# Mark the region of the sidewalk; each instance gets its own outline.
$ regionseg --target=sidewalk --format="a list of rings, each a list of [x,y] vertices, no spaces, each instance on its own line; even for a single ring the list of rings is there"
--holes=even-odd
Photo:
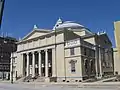
[[[58,82],[54,83],[54,82],[49,83],[43,82],[15,82],[12,84],[15,84],[20,85],[18,84],[23,85],[23,84],[26,85],[30,86],[28,85],[33,86],[39,87],[44,86],[52,86],[52,87],[56,86],[69,87],[76,87],[80,88],[89,87],[120,87],[120,82],[101,82],[97,83],[99,82],[85,83],[69,83],[71,82],[67,83],[63,82]],[[0,81],[0,83],[5,83],[3,84],[7,83],[5,84],[11,84],[11,82],[9,81]]]
[[[0,83],[12,83],[10,81],[4,80],[0,80]]]
[[[90,83],[62,83],[64,82],[60,83],[62,82],[58,83],[60,82],[54,83],[49,83],[43,82],[45,83],[37,82],[28,82],[30,83],[26,82],[23,82],[19,83],[14,83],[17,84],[23,84],[30,85],[43,86],[63,86],[76,87],[104,87],[102,86],[107,87],[114,87],[118,86],[116,87],[120,86],[120,82],[102,82],[96,83],[98,82]]]

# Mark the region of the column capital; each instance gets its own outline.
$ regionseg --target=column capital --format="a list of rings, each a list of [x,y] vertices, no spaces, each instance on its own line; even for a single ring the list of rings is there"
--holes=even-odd
[[[53,50],[55,50],[55,48],[50,48]]]
[[[41,50],[36,51],[39,53],[41,53]]]
[[[30,52],[33,54],[36,52],[34,51]]]
[[[41,53],[41,51],[48,52],[48,49],[43,49],[45,50],[40,50]]]
[[[29,52],[26,52],[26,55],[29,55]]]
[[[39,52],[44,51],[45,53],[46,49],[42,49],[38,51],[41,51]]]
[[[22,53],[19,55],[23,55],[27,53]],[[12,54],[13,54],[13,53],[12,52]]]
[[[46,52],[49,50],[47,49],[43,50]]]

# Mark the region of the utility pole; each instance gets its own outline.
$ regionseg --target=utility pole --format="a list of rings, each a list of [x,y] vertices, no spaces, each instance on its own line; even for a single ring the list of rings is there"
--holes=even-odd
[[[5,0],[0,0],[0,29],[1,27],[2,20],[3,12],[4,8]]]

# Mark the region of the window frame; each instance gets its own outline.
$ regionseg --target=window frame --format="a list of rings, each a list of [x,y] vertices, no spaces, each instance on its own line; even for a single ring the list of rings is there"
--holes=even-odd
[[[77,60],[70,60],[69,64],[70,62],[70,66],[71,70],[70,69],[71,73],[75,73],[76,71],[76,64]]]
[[[71,48],[70,49],[70,55],[75,55],[75,48],[73,47]]]

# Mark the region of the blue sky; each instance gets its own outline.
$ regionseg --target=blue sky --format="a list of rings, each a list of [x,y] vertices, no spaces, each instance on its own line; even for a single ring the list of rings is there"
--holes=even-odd
[[[60,17],[64,20],[67,20],[79,22],[81,24],[89,28],[91,31],[96,32],[103,30],[107,32],[114,46],[115,46],[114,37],[114,29],[113,22],[119,20],[120,20],[120,0],[6,0],[5,5],[3,18],[1,32],[7,33],[11,36],[18,38],[21,37],[21,38],[32,30],[34,24],[37,24],[39,28],[53,29],[52,28],[58,18]]]

